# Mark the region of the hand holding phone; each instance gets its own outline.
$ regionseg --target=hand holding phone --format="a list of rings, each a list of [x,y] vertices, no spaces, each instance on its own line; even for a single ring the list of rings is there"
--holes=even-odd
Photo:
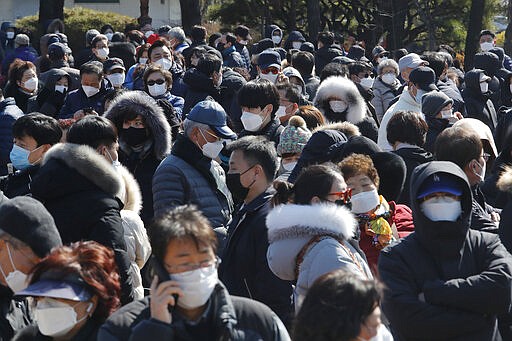
[[[151,317],[169,324],[172,322],[172,313],[177,303],[179,296],[184,295],[177,282],[171,281],[168,273],[157,259],[153,255],[152,260],[152,267],[154,274],[153,280],[151,286],[150,292],[151,298],[150,303]]]

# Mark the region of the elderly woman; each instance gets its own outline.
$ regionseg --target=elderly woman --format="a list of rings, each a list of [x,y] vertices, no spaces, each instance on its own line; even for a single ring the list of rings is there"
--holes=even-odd
[[[392,100],[400,94],[400,81],[396,78],[399,74],[399,68],[397,63],[392,59],[384,59],[378,65],[377,70],[378,74],[377,78],[373,84],[373,92],[374,96],[371,103],[375,108],[378,119],[381,120],[384,114],[389,107]]]

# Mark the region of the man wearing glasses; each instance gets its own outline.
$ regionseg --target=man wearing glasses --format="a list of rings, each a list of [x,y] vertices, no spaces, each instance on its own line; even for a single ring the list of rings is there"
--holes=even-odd
[[[484,181],[486,170],[486,164],[489,157],[489,154],[483,152],[483,145],[478,135],[474,131],[458,127],[453,127],[444,130],[437,138],[435,148],[435,155],[437,160],[442,161],[450,161],[458,165],[465,173],[470,184],[473,197],[472,203],[471,228],[487,232],[498,233],[501,210],[493,207],[486,202],[483,194],[480,188],[480,183]]]
[[[157,217],[150,230],[155,265],[159,270],[153,278],[150,296],[126,306],[116,312],[103,326],[98,335],[98,340],[208,340],[216,339],[237,340],[247,339],[270,340],[290,340],[283,324],[269,308],[255,301],[230,295],[225,287],[218,279],[217,270],[220,261],[215,257],[217,240],[208,221],[196,208],[189,206],[180,206]]]

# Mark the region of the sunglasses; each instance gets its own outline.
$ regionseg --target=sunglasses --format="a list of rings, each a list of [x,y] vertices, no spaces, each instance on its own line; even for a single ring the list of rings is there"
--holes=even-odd
[[[267,74],[271,73],[275,75],[277,75],[279,72],[280,71],[276,68],[265,68],[267,69],[262,69],[261,72],[263,74]]]
[[[343,201],[345,203],[349,202],[351,198],[352,194],[352,189],[350,188],[345,191],[341,192],[332,192],[327,194],[330,195],[334,195],[339,197],[339,200]]]
[[[151,80],[147,82],[148,87],[149,86],[152,86],[156,84],[160,85],[166,82],[165,81],[164,79],[157,79],[159,80],[154,81],[156,80]]]
[[[366,73],[364,74],[359,74],[358,77],[360,78],[364,78],[373,77],[373,73]]]

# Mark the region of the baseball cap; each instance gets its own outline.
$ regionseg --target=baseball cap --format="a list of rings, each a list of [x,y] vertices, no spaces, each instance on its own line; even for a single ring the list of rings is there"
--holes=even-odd
[[[420,199],[431,194],[440,192],[447,193],[458,196],[462,194],[463,190],[462,185],[458,182],[456,177],[447,173],[435,173],[428,177],[422,184],[419,190],[417,195],[417,199]]]
[[[382,46],[378,45],[377,46],[376,45],[372,51],[372,55],[374,58],[382,54],[384,56],[388,56],[389,54],[389,52],[385,50]]]
[[[258,66],[263,69],[265,69],[269,67],[272,67],[281,68],[281,57],[279,53],[275,51],[269,49],[260,53],[258,57]]]
[[[365,50],[362,46],[358,45],[353,45],[349,50],[347,57],[354,60],[365,61],[369,61],[365,56]]]
[[[431,68],[424,66],[420,66],[411,71],[409,76],[409,80],[411,83],[418,84],[420,89],[427,91],[438,90],[437,86],[435,84],[436,77],[434,72]]]
[[[185,118],[192,121],[205,124],[209,126],[209,127],[223,138],[230,139],[236,139],[237,135],[227,126],[226,116],[227,116],[222,106],[218,103],[214,101],[210,100],[205,100],[196,104]]]
[[[43,274],[42,274],[38,281],[34,282],[25,289],[15,294],[17,296],[45,297],[66,299],[74,301],[88,301],[92,296],[87,284],[78,274],[74,273],[64,274],[60,272],[51,270]]]
[[[123,61],[119,58],[114,57],[106,60],[103,64],[104,73],[105,72],[109,72],[116,69],[120,69],[124,71],[125,71],[125,69]]]
[[[51,44],[48,46],[48,55],[50,59],[54,60],[61,59],[65,56],[66,50],[66,46],[60,42],[56,42]]]
[[[405,68],[411,68],[415,69],[421,65],[428,65],[430,64],[426,61],[421,59],[420,56],[414,53],[411,53],[406,55],[399,59],[399,68],[400,72],[401,72],[405,70]]]

